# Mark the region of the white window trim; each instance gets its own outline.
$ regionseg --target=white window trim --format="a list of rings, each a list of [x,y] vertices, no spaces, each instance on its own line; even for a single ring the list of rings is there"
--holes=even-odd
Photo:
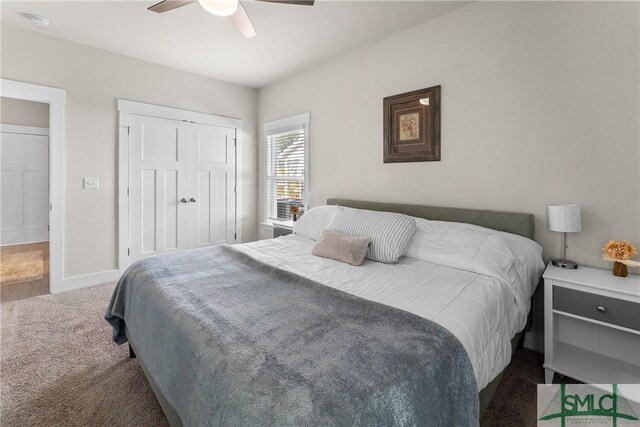
[[[308,127],[310,120],[310,113],[305,113],[285,118],[264,123],[265,139],[267,134],[275,130],[292,127],[299,125],[304,124]]]
[[[267,170],[268,148],[267,139],[268,135],[278,130],[283,130],[302,125],[305,130],[305,165],[303,195],[303,203],[305,207],[305,212],[309,205],[305,201],[305,194],[310,192],[309,178],[310,174],[309,172],[310,146],[309,142],[310,138],[310,112],[297,115],[281,119],[265,122],[263,134],[263,156],[264,162],[262,166],[263,170],[264,187],[262,212],[261,215],[263,220],[262,225],[270,226],[273,222],[278,222],[266,216],[267,197],[269,181],[267,175]]]

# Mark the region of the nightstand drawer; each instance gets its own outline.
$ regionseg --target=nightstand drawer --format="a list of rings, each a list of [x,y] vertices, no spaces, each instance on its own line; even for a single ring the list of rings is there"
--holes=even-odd
[[[632,329],[640,331],[640,304],[620,299],[608,297],[558,286],[554,286],[553,291],[553,308],[560,311]]]

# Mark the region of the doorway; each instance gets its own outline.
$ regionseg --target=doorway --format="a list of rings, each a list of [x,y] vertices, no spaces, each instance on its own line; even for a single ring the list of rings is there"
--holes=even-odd
[[[63,155],[64,135],[64,114],[66,99],[66,91],[62,89],[11,80],[5,79],[0,79],[0,92],[3,97],[17,101],[31,101],[48,106],[49,168],[49,189],[48,222],[49,226],[48,271],[49,283],[48,292],[53,293],[65,291],[63,242],[64,230],[64,218],[63,214],[64,202],[63,184],[64,180],[64,159]],[[9,112],[16,111],[4,105],[3,112],[5,116]]]
[[[2,301],[10,301],[48,293],[49,289],[49,105],[44,103],[1,97],[0,130],[0,277],[1,297]]]

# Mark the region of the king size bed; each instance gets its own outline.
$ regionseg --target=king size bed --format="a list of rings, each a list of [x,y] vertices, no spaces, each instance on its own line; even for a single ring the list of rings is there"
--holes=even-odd
[[[114,327],[114,341],[120,344],[129,342],[132,353],[136,355],[171,425],[477,425],[480,414],[487,406],[518,343],[522,339],[530,308],[530,300],[544,268],[540,246],[533,241],[533,215],[527,214],[329,199],[326,207],[313,209],[303,216],[292,235],[240,245],[211,247],[167,254],[138,261],[127,270],[116,287],[105,318]],[[340,214],[357,235],[375,233],[368,257],[376,250],[385,263],[367,259],[359,267],[311,254],[322,230],[336,226]],[[397,258],[386,263],[382,238],[404,247]],[[366,228],[372,212],[401,214]],[[395,219],[402,221],[412,217],[412,230],[399,230]],[[407,234],[406,245],[396,235]],[[379,233],[388,224],[390,234]]]

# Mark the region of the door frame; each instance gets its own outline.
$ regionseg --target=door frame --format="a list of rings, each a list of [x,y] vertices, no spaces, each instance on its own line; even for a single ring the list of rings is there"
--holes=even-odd
[[[49,250],[50,274],[49,293],[65,291],[64,282],[64,140],[65,136],[64,119],[66,96],[66,91],[62,89],[28,83],[5,79],[0,79],[0,95],[9,98],[45,103],[49,104],[49,145],[50,149],[49,160]]]
[[[128,253],[130,236],[129,229],[129,197],[128,193],[129,181],[129,141],[130,119],[131,114],[218,126],[236,128],[236,153],[235,177],[237,190],[235,200],[235,225],[238,243],[242,241],[242,224],[238,221],[241,217],[242,183],[242,174],[237,173],[241,168],[242,143],[241,145],[242,120],[240,119],[156,105],[133,101],[118,99],[117,106],[119,119],[118,142],[118,267],[121,272],[130,264],[130,258]]]

